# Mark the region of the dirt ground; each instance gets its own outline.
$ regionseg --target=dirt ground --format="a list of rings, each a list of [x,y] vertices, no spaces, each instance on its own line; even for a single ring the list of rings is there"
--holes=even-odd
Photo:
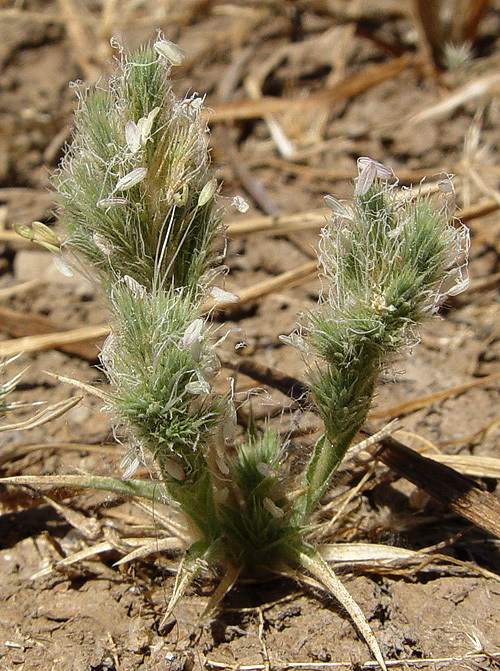
[[[498,95],[500,4],[495,1],[480,26],[469,63],[431,76],[422,63],[415,26],[400,1],[225,1],[131,2],[5,0],[0,3],[0,234],[0,345],[44,330],[53,332],[106,323],[106,313],[93,287],[81,278],[66,278],[55,271],[50,253],[8,235],[14,225],[41,221],[55,226],[49,184],[69,135],[76,98],[70,81],[92,82],[112,68],[111,35],[130,48],[154,37],[158,28],[187,51],[186,62],[174,73],[177,92],[199,91],[211,109],[212,157],[225,196],[243,195],[251,206],[244,216],[229,208],[226,223],[325,210],[323,195],[350,196],[358,156],[370,156],[391,166],[404,184],[435,181],[444,173],[455,173],[457,212],[493,200],[489,214],[468,218],[472,236],[469,290],[450,301],[422,331],[422,342],[383,375],[375,402],[380,426],[397,413],[383,410],[473,381],[469,390],[424,403],[401,418],[398,438],[411,447],[425,453],[468,457],[463,472],[475,476],[483,489],[496,494],[500,467],[481,458],[500,458],[499,214],[500,105]],[[163,632],[158,628],[173,585],[172,558],[160,553],[116,567],[128,537],[160,537],[158,517],[133,501],[102,492],[65,490],[42,495],[32,490],[1,486],[0,499],[0,671],[189,671],[193,669],[342,669],[377,668],[348,617],[332,599],[288,579],[242,581],[227,596],[215,617],[199,619],[217,581],[208,573],[195,585]],[[317,520],[325,523],[337,512],[336,499],[346,504],[323,535],[323,542],[383,543],[414,550],[435,546],[430,562],[359,568],[344,563],[338,570],[374,631],[391,669],[500,669],[500,540],[448,510],[380,463],[348,463],[341,470]],[[39,428],[0,433],[0,475],[83,473],[119,475],[124,448],[116,443],[100,399],[86,395],[70,412]],[[260,362],[300,378],[304,367],[299,355],[278,338],[292,331],[300,314],[315,304],[320,281],[311,277],[216,317],[218,334],[234,329],[223,345],[224,355]],[[226,289],[237,292],[308,263],[317,240],[320,222],[314,229],[228,234]],[[14,400],[55,404],[78,393],[49,373],[103,386],[105,376],[96,366],[99,342],[86,341],[77,352],[58,347],[24,354],[8,365],[8,377],[24,371]],[[316,418],[283,413],[282,431],[293,431],[297,450],[310,445]],[[258,417],[290,403],[278,391],[263,390],[251,400]],[[103,552],[72,565],[50,570],[60,559],[103,542]],[[433,107],[474,83],[479,90],[438,111]],[[270,133],[275,122],[292,145],[287,156]],[[235,380],[241,399],[257,384],[240,373]],[[269,97],[310,104],[265,108]],[[35,408],[16,411],[15,419],[30,416]],[[222,368],[221,387],[233,372]],[[344,493],[358,487],[350,501]]]

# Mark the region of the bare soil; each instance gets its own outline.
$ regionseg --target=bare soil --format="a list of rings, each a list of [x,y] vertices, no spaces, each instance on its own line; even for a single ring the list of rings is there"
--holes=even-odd
[[[131,3],[103,3],[88,1],[78,4],[48,0],[0,2],[0,229],[37,220],[54,224],[49,185],[71,127],[75,96],[68,82],[95,79],[113,67],[107,39],[115,34],[128,49],[155,36],[157,27],[187,50],[187,59],[176,75],[176,90],[202,92],[217,116],[223,102],[249,99],[243,82],[263,74],[262,94],[293,100],[328,91],[336,82],[408,55],[398,73],[354,96],[276,114],[275,118],[296,149],[291,159],[281,157],[262,114],[225,125],[212,121],[212,156],[225,196],[244,195],[251,207],[245,216],[228,209],[227,223],[268,214],[288,215],[322,208],[324,194],[349,197],[358,156],[370,156],[391,166],[406,184],[446,173],[457,174],[457,205],[462,208],[499,196],[500,108],[495,90],[419,123],[410,119],[470,83],[498,73],[500,8],[495,2],[481,25],[471,62],[430,79],[418,64],[415,27],[396,2],[223,2]],[[0,491],[0,668],[11,671],[177,671],[207,668],[368,668],[369,652],[339,604],[288,579],[243,580],[227,595],[216,617],[199,620],[217,580],[208,573],[191,591],[164,632],[157,629],[173,586],[171,559],[160,553],[117,568],[121,537],[155,534],[155,518],[130,501],[103,492],[59,491],[51,497],[3,486]],[[447,510],[381,464],[351,464],[340,472],[319,521],[334,515],[327,504],[336,495],[360,483],[359,490],[324,541],[385,543],[417,550],[430,547],[449,560],[390,570],[341,567],[346,585],[366,615],[388,662],[401,661],[401,668],[444,669],[491,669],[500,667],[500,541]],[[421,343],[383,375],[376,399],[377,410],[500,372],[498,212],[471,221],[471,289],[450,301],[423,330]],[[1,475],[86,473],[118,475],[124,447],[116,443],[100,399],[87,396],[70,412],[40,429],[0,433]],[[49,319],[54,331],[106,323],[106,312],[90,283],[56,274],[49,254],[18,242],[0,243],[0,306],[25,314],[17,330],[0,314],[1,340],[23,335],[32,315]],[[500,417],[498,380],[489,377],[482,385],[405,415],[398,437],[411,447],[453,455],[499,458]],[[215,326],[221,334],[235,328],[222,346],[227,356],[249,358],[300,378],[304,367],[299,355],[278,338],[293,330],[300,313],[312,307],[321,288],[318,278],[217,316]],[[228,240],[226,289],[236,292],[308,262],[319,237],[317,229],[277,235],[262,232]],[[23,402],[58,402],[76,393],[47,373],[105,386],[104,374],[97,366],[98,343],[87,343],[82,356],[55,349],[25,354],[7,366],[9,376],[26,369],[14,398]],[[62,557],[109,539],[117,548],[66,568],[33,577]],[[315,418],[283,414],[283,431],[295,430],[295,448],[305,450],[312,438],[298,429],[314,429]],[[263,390],[251,400],[257,415],[290,402],[276,391]],[[235,378],[240,399],[257,384],[240,374]],[[497,479],[484,470],[478,480],[487,491],[497,493]],[[5,299],[2,290],[32,279],[39,281]],[[249,178],[264,191],[266,203],[249,194]],[[348,5],[359,7],[356,21],[346,21]],[[233,372],[221,370],[221,389]],[[19,418],[34,413],[30,407],[15,414]]]

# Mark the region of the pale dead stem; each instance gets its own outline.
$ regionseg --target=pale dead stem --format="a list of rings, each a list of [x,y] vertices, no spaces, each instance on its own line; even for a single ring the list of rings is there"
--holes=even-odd
[[[419,112],[404,122],[412,125],[435,119],[441,119],[450,115],[459,107],[467,103],[478,100],[482,100],[495,97],[500,89],[500,74],[496,73],[478,78],[462,87],[440,102]]]
[[[46,443],[22,444],[2,448],[2,452],[0,458],[0,466],[4,464],[18,460],[27,455],[37,451],[65,450],[82,451],[90,453],[97,453],[109,456],[116,456],[117,448],[116,443],[106,445],[100,444],[75,443],[67,442],[54,443],[48,442]]]
[[[75,329],[47,334],[21,337],[13,340],[0,343],[0,356],[12,356],[16,354],[55,349],[62,345],[78,343],[89,341],[96,341],[101,339],[108,335],[110,331],[109,327],[105,326],[93,326],[89,327],[82,327]]]
[[[262,97],[258,99],[250,99],[233,101],[219,105],[205,115],[210,123],[257,118],[275,114],[284,111],[288,112],[293,110],[300,113],[301,110],[329,106],[336,102],[348,99],[368,90],[381,83],[393,78],[410,66],[414,62],[408,54],[380,64],[367,67],[361,72],[346,78],[328,90],[311,94],[306,98],[295,98],[291,99],[274,97]]]
[[[115,542],[107,541],[102,541],[92,546],[87,547],[80,551],[61,559],[46,566],[31,576],[31,580],[35,580],[74,565],[85,560],[91,559],[111,551],[116,550],[123,552],[125,547],[132,548],[139,545],[140,547],[132,551],[124,558],[115,564],[117,566],[133,559],[144,557],[144,538],[135,538],[131,537],[121,539],[119,544]],[[183,548],[176,539],[167,538],[165,539],[154,539],[154,549],[152,542],[148,546],[148,555],[163,551],[182,550]],[[176,573],[179,567],[179,562],[163,560],[162,567],[171,572]]]
[[[83,391],[92,396],[99,398],[104,401],[109,403],[112,399],[111,395],[107,393],[92,385],[64,376],[56,374],[46,371],[46,374],[57,379],[59,381],[77,388]]]
[[[83,396],[76,396],[42,408],[31,417],[25,420],[0,426],[0,432],[20,430],[27,430],[41,426],[63,415],[76,405],[82,400]]]
[[[413,438],[418,442],[411,447],[416,451],[438,462],[449,466],[465,475],[482,478],[486,477],[493,478],[500,478],[500,459],[494,457],[466,454],[443,454],[440,449],[447,446],[457,446],[474,444],[483,439],[494,429],[498,428],[500,418],[496,418],[477,432],[452,441],[444,441],[437,445],[425,439],[419,435],[399,428],[393,435],[397,437],[398,433]]]
[[[34,279],[1,289],[0,292],[0,301],[5,300],[12,298],[12,297],[30,290],[36,287],[39,287],[45,283],[39,279]]]
[[[368,416],[368,420],[399,417],[436,403],[464,393],[474,388],[484,387],[497,382],[500,378],[500,373],[495,373],[482,378],[478,378],[469,382],[436,392],[405,402],[399,403],[384,409],[371,411]]]
[[[437,664],[448,664],[472,662],[485,662],[492,661],[497,664],[500,660],[500,650],[495,650],[491,652],[472,652],[451,657],[421,658],[416,659],[412,658],[385,661],[387,669],[414,667],[426,667],[434,671]],[[321,669],[353,669],[352,661],[338,662],[324,662],[316,661],[311,663],[305,662],[273,663],[272,667],[274,671],[317,671]],[[266,671],[267,667],[265,663],[241,665],[212,661],[206,658],[204,665],[206,669],[217,671]],[[360,671],[367,671],[378,668],[378,662],[367,661],[355,666]]]

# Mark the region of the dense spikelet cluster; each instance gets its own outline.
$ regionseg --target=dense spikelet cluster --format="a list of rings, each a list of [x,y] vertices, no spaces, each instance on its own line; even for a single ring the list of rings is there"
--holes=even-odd
[[[106,285],[127,275],[148,289],[163,287],[188,287],[196,293],[200,279],[213,257],[215,237],[218,231],[219,217],[213,210],[217,184],[209,178],[206,127],[201,118],[202,101],[197,95],[181,100],[175,99],[169,79],[170,63],[148,46],[135,54],[133,59],[122,59],[120,73],[109,81],[107,88],[81,92],[74,140],[56,179],[62,219],[68,233],[68,245],[86,258]]]
[[[246,441],[240,447],[230,466],[232,487],[231,498],[224,510],[224,527],[228,543],[228,550],[240,565],[244,561],[250,566],[265,568],[275,568],[284,560],[293,560],[297,554],[297,548],[301,543],[304,530],[297,526],[293,507],[287,496],[290,482],[286,477],[285,458],[285,451],[279,435],[267,429],[260,436],[255,432],[250,431]]]
[[[186,299],[182,292],[159,290],[137,294],[124,282],[119,282],[111,290],[111,303],[115,327],[101,355],[115,390],[115,410],[128,425],[134,425],[134,437],[159,460],[162,472],[178,480],[193,478],[200,469],[198,445],[205,445],[220,422],[221,401],[210,397],[211,383],[220,365],[212,349],[205,341],[205,323],[199,316],[198,306]]]
[[[307,475],[311,493],[308,507],[314,506],[368,413],[379,373],[390,355],[415,342],[418,324],[425,318],[434,314],[443,298],[464,289],[468,282],[466,262],[469,238],[467,229],[459,223],[452,225],[446,203],[439,209],[427,197],[398,195],[387,181],[391,174],[385,167],[369,159],[359,159],[360,170],[352,206],[348,207],[331,197],[326,198],[333,211],[331,220],[322,232],[320,259],[327,285],[320,306],[310,315],[306,342],[319,357],[319,362],[310,372],[311,390],[317,407],[325,423],[325,435],[311,462]]]

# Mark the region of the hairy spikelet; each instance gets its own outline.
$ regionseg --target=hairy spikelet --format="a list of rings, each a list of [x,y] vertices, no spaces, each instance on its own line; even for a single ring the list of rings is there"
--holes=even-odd
[[[222,509],[222,522],[228,542],[228,550],[240,562],[247,563],[251,566],[270,567],[295,554],[305,531],[297,526],[293,508],[286,496],[287,487],[286,470],[283,463],[285,456],[284,448],[278,434],[267,428],[260,434],[250,432],[245,442],[239,445],[237,452],[230,465],[231,487],[228,498]]]

